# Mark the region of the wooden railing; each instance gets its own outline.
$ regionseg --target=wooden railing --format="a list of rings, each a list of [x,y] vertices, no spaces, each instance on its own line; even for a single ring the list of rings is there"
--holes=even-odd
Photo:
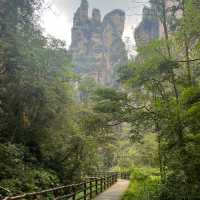
[[[131,175],[131,173],[129,172],[121,172],[123,173],[118,173],[118,178],[129,180]]]
[[[98,177],[103,177],[108,176],[113,174],[117,174],[117,178],[122,179],[129,180],[130,178],[130,174],[132,174],[128,171],[126,172],[96,172],[91,174],[91,176]]]
[[[70,185],[66,186],[58,187],[46,190],[40,192],[28,193],[16,196],[3,198],[5,199],[2,200],[27,200],[25,199],[32,200],[81,200],[85,200],[92,199],[100,193],[104,191],[115,183],[117,182],[118,174],[119,173],[109,173],[107,176],[103,177],[88,177],[84,182],[77,184]]]

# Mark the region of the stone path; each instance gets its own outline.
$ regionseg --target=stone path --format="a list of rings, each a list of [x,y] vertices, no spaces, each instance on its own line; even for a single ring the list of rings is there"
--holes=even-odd
[[[110,188],[103,193],[102,193],[95,198],[94,200],[121,200],[122,197],[124,193],[127,189],[129,185],[129,181],[125,180],[118,180],[118,182]]]

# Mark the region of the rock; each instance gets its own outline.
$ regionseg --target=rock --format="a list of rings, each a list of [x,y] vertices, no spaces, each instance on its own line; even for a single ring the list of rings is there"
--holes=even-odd
[[[77,26],[75,27],[83,25],[88,22],[88,14],[89,6],[87,0],[82,0],[81,4],[76,13],[75,12],[74,21],[74,26]]]
[[[139,47],[147,44],[151,41],[157,38],[159,38],[159,27],[160,29],[159,19],[153,15],[155,15],[155,14],[153,10],[152,5],[151,7],[147,7],[145,6],[143,10],[143,18],[141,22],[137,28],[136,28],[135,32],[135,36],[136,46]]]
[[[101,14],[99,9],[93,9],[92,14],[92,20],[96,23],[101,23]]]
[[[159,9],[160,9],[158,5],[156,4],[150,3],[150,7],[145,6],[143,10],[143,18],[141,22],[135,31],[135,38],[137,47],[139,47],[147,44],[151,41],[158,38],[162,38],[165,37],[164,30],[163,26],[158,16],[156,16],[156,13],[160,13]],[[169,34],[173,33],[175,30],[176,32],[177,18],[179,21],[183,14],[180,8],[178,1],[165,0],[166,11],[167,15],[166,14],[167,21],[167,25]]]
[[[125,13],[120,10],[116,10],[112,11],[106,15],[101,22],[101,14],[99,9],[93,9],[92,18],[88,18],[88,4],[87,0],[82,0],[81,4],[74,16],[74,21],[72,31],[72,42],[70,47],[70,51],[72,56],[73,61],[75,65],[75,70],[82,75],[92,77],[99,83],[107,85],[108,84],[114,84],[113,75],[114,69],[117,65],[121,65],[127,63],[127,53],[125,49],[125,46],[122,40],[122,36],[124,31],[125,17]]]

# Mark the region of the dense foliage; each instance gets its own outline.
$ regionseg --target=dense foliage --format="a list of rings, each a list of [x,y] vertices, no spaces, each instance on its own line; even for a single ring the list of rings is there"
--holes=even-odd
[[[146,200],[152,199],[159,200],[160,198],[159,187],[160,181],[159,170],[155,168],[146,168],[142,167],[144,168],[135,168],[131,169],[131,182],[127,191],[124,195],[123,198],[123,200],[134,200],[141,199],[141,200],[148,199]]]
[[[70,58],[63,42],[51,37],[44,37],[38,22],[38,14],[43,2],[39,0],[28,0],[10,1],[0,0],[0,161],[0,195],[16,194],[20,192],[35,191],[63,184],[68,184],[79,180],[87,174],[100,167],[111,167],[107,160],[104,159],[104,154],[111,154],[112,149],[107,148],[104,153],[104,147],[115,142],[109,128],[105,129],[102,128],[103,118],[99,115],[94,114],[88,103],[90,94],[92,90],[91,83],[86,81],[80,81],[80,86],[79,91],[82,95],[78,95],[74,85],[79,80],[79,76],[74,73]],[[80,101],[77,96],[81,97]]]
[[[120,81],[124,84],[123,90],[117,91],[110,89],[99,90],[99,102],[95,108],[101,112],[107,113],[110,118],[109,124],[129,124],[131,137],[135,141],[140,141],[146,134],[153,133],[156,135],[158,144],[158,161],[160,169],[161,181],[162,187],[160,187],[160,199],[198,199],[200,192],[200,176],[199,172],[200,166],[200,142],[199,138],[200,122],[200,104],[199,93],[200,95],[199,68],[200,55],[199,46],[199,35],[200,31],[199,26],[199,1],[193,0],[181,0],[173,1],[173,7],[169,8],[164,0],[153,0],[151,1],[163,27],[163,37],[138,48],[138,54],[137,58],[126,66],[121,67],[119,70]]]

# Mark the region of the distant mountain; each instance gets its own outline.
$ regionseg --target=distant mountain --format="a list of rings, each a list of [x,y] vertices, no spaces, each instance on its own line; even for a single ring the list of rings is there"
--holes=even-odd
[[[152,3],[151,2],[149,7],[145,6],[143,9],[143,17],[141,22],[137,28],[136,29],[134,34],[137,47],[139,47],[147,44],[153,40],[155,39],[162,38],[165,36],[163,26],[158,16],[161,11],[160,10],[159,6],[157,6],[157,4]],[[175,32],[178,20],[182,17],[182,12],[179,5],[178,1],[165,0],[166,14],[167,22],[167,26],[169,34]]]
[[[124,31],[125,19],[125,13],[121,10],[116,9],[112,11],[105,16],[103,20],[101,20],[101,14],[99,9],[93,9],[92,16],[93,17],[89,18],[88,11],[89,6],[87,0],[82,0],[81,4],[74,16],[73,22],[72,35],[72,42],[70,47],[70,51],[74,62],[76,71],[84,76],[88,76],[94,78],[96,82],[105,85],[110,84],[112,85],[114,81],[113,78],[113,73],[116,66],[126,64],[128,60],[124,42],[122,40],[122,36]]]
[[[151,41],[157,38],[159,38],[159,34],[160,24],[158,17],[155,16],[155,7],[154,9],[152,5],[150,6],[152,7],[147,7],[146,5],[143,9],[143,17],[141,22],[137,28],[136,28],[135,32],[134,36],[135,35],[136,46],[139,47],[147,44]]]

